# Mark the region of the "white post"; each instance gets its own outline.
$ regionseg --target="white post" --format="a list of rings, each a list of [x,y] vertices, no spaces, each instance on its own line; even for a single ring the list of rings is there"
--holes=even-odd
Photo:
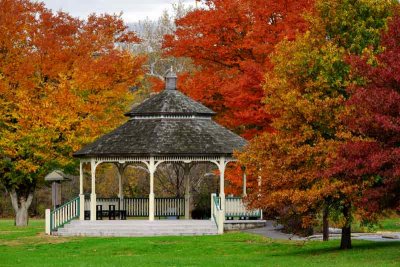
[[[123,209],[124,202],[123,201],[123,182],[122,184],[123,173],[125,168],[124,164],[118,163],[116,164],[117,170],[118,181],[119,187],[119,191],[118,195],[119,201],[119,208],[122,209]]]
[[[190,167],[189,164],[185,163],[184,168],[185,189],[185,219],[190,219],[190,196],[191,198],[190,191],[190,179],[189,175],[190,171]]]
[[[224,183],[225,164],[225,157],[221,157],[220,160],[219,166],[220,176],[220,195],[219,193],[220,198],[221,212],[220,218],[221,228],[220,233],[223,233],[223,228],[225,217],[225,202]]]
[[[223,234],[224,230],[224,226],[225,214],[224,210],[220,210],[218,214],[219,219],[217,220],[219,220],[218,227],[218,234]]]
[[[84,220],[84,212],[85,208],[84,204],[85,200],[83,192],[83,164],[81,160],[80,162],[80,191],[79,195],[80,201],[80,205],[79,209],[80,213],[79,220]]]
[[[91,159],[91,193],[90,212],[90,220],[92,221],[96,221],[96,202],[95,183],[95,179],[96,165],[94,159]]]
[[[154,173],[156,168],[155,167],[154,157],[150,157],[149,166],[150,180],[150,184],[149,203],[149,220],[152,221],[154,220],[154,204],[155,200],[154,191]]]
[[[215,212],[214,209],[214,193],[212,193],[211,196],[211,221],[214,221],[214,216],[213,216]]]
[[[45,212],[45,232],[48,236],[49,235],[51,234],[50,223],[51,220],[50,215],[51,217],[50,209],[46,209]]]
[[[118,177],[119,191],[118,196],[121,200],[123,197],[123,191],[122,180],[123,170],[123,166],[118,165],[117,167],[118,169]]]

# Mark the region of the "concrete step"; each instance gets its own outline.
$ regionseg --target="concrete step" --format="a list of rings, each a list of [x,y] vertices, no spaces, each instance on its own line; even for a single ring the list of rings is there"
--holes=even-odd
[[[141,237],[160,236],[196,236],[213,235],[217,235],[217,233],[216,232],[208,233],[203,232],[199,233],[194,232],[180,233],[134,233],[106,232],[101,232],[98,231],[94,232],[85,232],[67,233],[61,232],[56,235],[63,236],[79,236],[100,237],[104,236],[109,237]]]
[[[102,221],[84,221],[74,220],[58,230],[57,235],[64,236],[164,236],[197,235],[217,235],[217,228],[214,222],[207,220],[158,220],[154,221],[140,220],[127,220],[123,221],[115,220],[110,221],[106,220]]]
[[[209,220],[192,220],[194,221],[188,220],[176,220],[172,221],[167,220],[163,221],[164,220],[154,221],[132,220],[126,220],[122,221],[118,220],[112,221],[114,220],[108,221],[110,220],[98,221],[85,221],[75,220],[70,222],[71,225],[203,225],[210,225],[215,223]]]

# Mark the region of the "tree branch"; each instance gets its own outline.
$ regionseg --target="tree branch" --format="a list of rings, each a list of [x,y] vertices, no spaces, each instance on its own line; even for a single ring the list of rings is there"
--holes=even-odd
[[[12,205],[14,210],[16,211],[14,212],[17,212],[19,208],[18,205],[18,201],[17,194],[15,190],[16,189],[12,189],[10,192],[10,196]]]

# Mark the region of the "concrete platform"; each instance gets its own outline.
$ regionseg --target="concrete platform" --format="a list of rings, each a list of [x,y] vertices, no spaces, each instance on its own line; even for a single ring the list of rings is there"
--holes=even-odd
[[[184,236],[203,235],[217,235],[217,228],[215,223],[209,220],[157,220],[153,221],[143,220],[114,220],[94,221],[83,221],[75,220],[59,229],[56,235],[65,236],[116,236],[120,237],[141,236],[179,236],[186,235]]]

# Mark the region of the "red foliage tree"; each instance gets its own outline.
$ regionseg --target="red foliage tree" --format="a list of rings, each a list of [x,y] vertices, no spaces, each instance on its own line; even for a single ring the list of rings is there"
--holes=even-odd
[[[351,96],[347,103],[351,115],[344,117],[344,123],[353,133],[355,138],[343,145],[338,155],[335,166],[332,170],[336,177],[341,177],[354,185],[365,185],[363,190],[349,194],[348,206],[356,208],[365,221],[375,221],[379,213],[386,208],[400,208],[400,162],[400,34],[400,16],[396,15],[390,23],[388,32],[382,34],[382,44],[385,48],[383,52],[376,56],[375,61],[371,64],[370,56],[368,61],[365,57],[355,56],[350,58],[354,73],[365,80],[365,85],[349,89]]]
[[[297,33],[303,31],[307,26],[301,14],[312,7],[313,0],[290,1],[284,0],[275,1],[259,0],[210,0],[204,2],[206,8],[196,9],[177,21],[177,29],[174,35],[166,35],[164,45],[168,54],[179,57],[190,57],[199,68],[197,72],[185,75],[184,80],[180,84],[180,89],[192,97],[202,102],[219,113],[217,120],[223,124],[248,138],[259,132],[271,129],[269,125],[271,117],[265,111],[262,104],[263,92],[262,85],[265,71],[271,68],[269,56],[278,42],[285,38],[293,39]]]

